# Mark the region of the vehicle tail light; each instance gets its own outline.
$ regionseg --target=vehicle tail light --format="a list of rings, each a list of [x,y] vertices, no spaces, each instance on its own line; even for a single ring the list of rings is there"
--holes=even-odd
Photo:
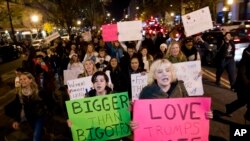
[[[238,38],[234,39],[234,42],[239,42],[240,40],[241,39]]]

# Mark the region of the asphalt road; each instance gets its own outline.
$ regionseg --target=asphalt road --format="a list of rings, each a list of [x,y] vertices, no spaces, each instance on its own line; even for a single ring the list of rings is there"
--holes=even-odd
[[[18,57],[18,59],[3,63],[0,64],[0,76],[14,70],[18,67],[21,66],[22,60],[21,56],[19,59]]]

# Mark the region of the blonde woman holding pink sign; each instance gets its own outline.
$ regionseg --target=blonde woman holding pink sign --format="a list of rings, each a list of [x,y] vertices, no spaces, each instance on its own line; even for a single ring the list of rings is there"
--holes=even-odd
[[[150,68],[148,79],[148,85],[142,89],[142,90],[139,96],[139,99],[151,99],[170,98],[175,98],[188,97],[187,92],[184,86],[183,81],[178,81],[172,64],[169,60],[165,59],[161,59],[153,62]],[[212,119],[213,115],[212,111],[209,111],[205,113],[206,118]],[[131,128],[134,129],[138,127],[138,123],[136,121],[132,121],[131,124]]]

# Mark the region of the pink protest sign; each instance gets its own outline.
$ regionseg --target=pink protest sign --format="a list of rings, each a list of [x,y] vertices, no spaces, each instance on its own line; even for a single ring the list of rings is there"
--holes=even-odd
[[[114,41],[118,40],[118,31],[117,24],[109,24],[107,25],[102,25],[102,32],[103,40],[106,41]]]
[[[134,141],[170,141],[187,140],[187,141],[191,140],[208,141],[209,129],[209,120],[205,116],[205,111],[210,111],[211,99],[209,98],[203,98],[197,97],[195,98],[177,98],[165,99],[143,100],[136,100],[134,104],[134,116],[133,120],[139,124],[138,128],[134,130]]]

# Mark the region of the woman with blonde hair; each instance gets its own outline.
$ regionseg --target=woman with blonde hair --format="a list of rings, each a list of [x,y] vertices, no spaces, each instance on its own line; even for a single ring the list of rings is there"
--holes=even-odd
[[[153,62],[150,68],[148,79],[148,85],[142,89],[142,90],[139,96],[139,99],[153,99],[172,98],[178,98],[187,97],[188,95],[186,90],[184,86],[184,82],[182,81],[177,80],[175,71],[172,64],[169,60],[165,59],[160,59]],[[133,130],[137,128],[138,128],[139,124],[137,121],[132,121],[130,125]],[[212,111],[208,111],[206,112],[205,113],[205,117],[210,119],[214,117]]]
[[[84,72],[78,75],[78,78],[84,77],[91,76],[97,71],[97,69],[93,60],[89,59],[87,60],[83,63],[84,68]]]
[[[94,49],[94,45],[92,44],[88,44],[86,51],[86,53],[83,59],[82,63],[83,63],[87,60],[91,60],[90,59],[95,63],[96,63],[96,59],[98,55],[98,54]]]
[[[184,86],[184,82],[183,81],[179,81],[177,80],[175,71],[172,64],[169,60],[165,59],[160,59],[155,61],[154,61],[151,66],[150,69],[148,76],[148,86],[144,87],[140,94],[139,99],[147,99],[160,98],[185,97],[187,96],[187,92]]]
[[[174,42],[171,42],[167,50],[166,56],[164,58],[168,59],[170,62],[175,63],[183,62],[187,61],[186,56],[182,53],[180,43],[176,41],[172,41]]]
[[[14,107],[10,107],[6,112],[6,114],[14,119],[14,123],[13,121],[12,126],[14,129],[20,129],[20,124],[26,121],[27,121],[32,128],[33,130],[33,141],[40,141],[42,137],[42,130],[44,126],[44,118],[46,114],[47,109],[45,104],[39,95],[42,95],[39,90],[34,78],[31,73],[25,72],[20,75],[20,88],[17,95],[16,94],[16,99],[10,104]]]

